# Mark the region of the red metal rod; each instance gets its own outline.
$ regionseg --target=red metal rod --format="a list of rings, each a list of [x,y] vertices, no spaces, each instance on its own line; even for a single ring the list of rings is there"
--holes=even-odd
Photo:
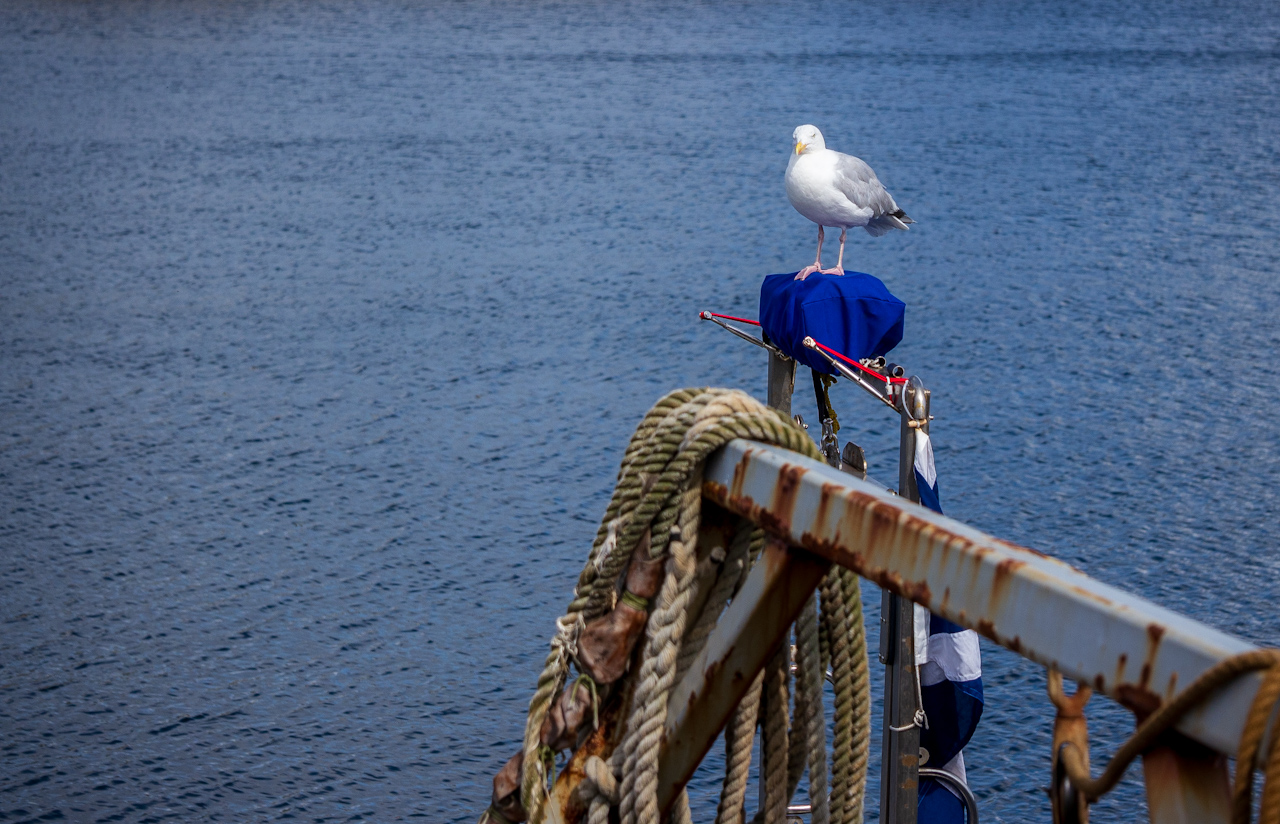
[[[907,383],[907,379],[903,378],[895,378],[886,376],[879,373],[846,356],[841,353],[822,344],[815,339],[814,344],[821,349],[831,355],[884,382],[891,384],[903,384]]]
[[[761,325],[759,321],[746,319],[722,314],[713,313],[708,311],[704,313],[706,315],[738,322],[746,323],[752,325],[757,326]]]

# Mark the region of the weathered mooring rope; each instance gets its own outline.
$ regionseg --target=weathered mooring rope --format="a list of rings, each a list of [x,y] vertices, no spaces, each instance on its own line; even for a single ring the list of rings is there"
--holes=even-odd
[[[734,438],[748,438],[819,458],[818,446],[786,416],[733,389],[683,389],[663,397],[640,422],[623,457],[615,489],[568,607],[560,620],[529,708],[522,753],[503,772],[519,771],[519,794],[509,796],[506,816],[494,804],[481,821],[510,821],[510,809],[536,823],[546,818],[551,760],[564,735],[548,746],[548,730],[580,710],[578,681],[564,691],[573,664],[582,674],[610,672],[591,682],[593,689],[614,683],[630,690],[629,708],[621,721],[621,741],[608,758],[588,757],[580,791],[588,795],[588,821],[604,824],[615,807],[623,824],[659,824],[657,761],[670,690],[701,650],[726,604],[737,593],[764,544],[763,532],[744,521],[722,556],[698,561],[702,466],[712,452]],[[861,823],[869,733],[869,680],[857,575],[836,566],[821,583],[821,599],[811,598],[797,623],[795,712],[787,719],[791,699],[789,646],[785,642],[734,710],[726,729],[726,773],[716,818],[722,824],[742,824],[753,737],[758,723],[764,727],[763,802],[755,821],[783,824],[787,806],[807,766],[816,824]],[[622,664],[602,664],[600,653],[579,646],[584,639],[601,638],[637,617],[644,622],[639,663],[621,677],[630,648],[623,651]],[[821,692],[829,649],[836,694],[835,742],[830,806],[827,802],[827,760]],[[653,563],[664,563],[660,586],[638,595],[631,587]],[[687,799],[682,793],[672,809],[670,820],[682,824],[690,820]],[[693,603],[704,603],[698,614],[690,614]]]
[[[1280,745],[1275,729],[1264,743],[1263,738],[1280,702],[1280,649],[1257,649],[1224,659],[1203,673],[1185,689],[1150,715],[1115,753],[1102,773],[1096,778],[1092,778],[1087,758],[1073,743],[1064,744],[1061,751],[1062,762],[1073,784],[1092,802],[1115,787],[1131,763],[1150,748],[1162,733],[1170,729],[1191,710],[1203,703],[1208,696],[1247,673],[1263,671],[1263,680],[1247,715],[1237,753],[1235,776],[1232,789],[1231,814],[1233,824],[1247,824],[1252,820],[1253,788],[1256,771],[1264,773],[1258,824],[1280,824]],[[1056,699],[1062,688],[1051,679],[1050,694]]]

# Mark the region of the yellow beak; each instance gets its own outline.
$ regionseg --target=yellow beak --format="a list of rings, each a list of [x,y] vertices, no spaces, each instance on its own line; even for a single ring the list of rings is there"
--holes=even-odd
[[[798,156],[806,147],[806,145],[802,142],[797,142],[795,146],[795,152]]]

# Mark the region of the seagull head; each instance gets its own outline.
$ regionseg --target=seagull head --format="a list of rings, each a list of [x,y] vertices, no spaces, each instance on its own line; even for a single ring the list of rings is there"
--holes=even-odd
[[[795,154],[799,155],[812,150],[822,150],[826,148],[824,139],[820,131],[815,126],[806,124],[798,127],[794,130],[792,138]]]

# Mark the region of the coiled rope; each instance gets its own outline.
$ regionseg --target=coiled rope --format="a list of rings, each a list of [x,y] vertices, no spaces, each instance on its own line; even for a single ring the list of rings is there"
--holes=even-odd
[[[820,459],[819,447],[786,416],[733,389],[682,389],[661,398],[640,422],[624,454],[614,491],[569,604],[560,620],[530,705],[524,739],[520,799],[531,823],[546,819],[551,765],[539,734],[553,700],[569,678],[582,628],[615,607],[619,579],[647,535],[648,560],[666,557],[665,575],[645,628],[639,662],[624,678],[633,680],[629,712],[622,720],[622,739],[607,761],[597,756],[587,759],[583,789],[590,794],[588,820],[604,824],[615,807],[623,824],[659,824],[657,761],[670,690],[700,651],[724,608],[737,592],[765,544],[762,530],[742,521],[721,563],[698,564],[696,547],[700,517],[702,466],[710,454],[734,438],[749,438]],[[766,824],[784,824],[787,806],[807,766],[814,824],[861,823],[869,741],[869,679],[857,575],[834,566],[820,585],[821,599],[810,598],[796,624],[796,683],[794,712],[788,717],[791,695],[789,646],[785,642],[736,707],[725,730],[726,770],[716,819],[719,824],[742,824],[753,740],[757,723],[763,727],[763,803],[754,820]],[[821,684],[829,657],[835,686],[835,744],[829,785]],[[678,824],[691,821],[687,799],[682,792],[669,817]],[[708,593],[700,614],[690,615],[690,607]]]

